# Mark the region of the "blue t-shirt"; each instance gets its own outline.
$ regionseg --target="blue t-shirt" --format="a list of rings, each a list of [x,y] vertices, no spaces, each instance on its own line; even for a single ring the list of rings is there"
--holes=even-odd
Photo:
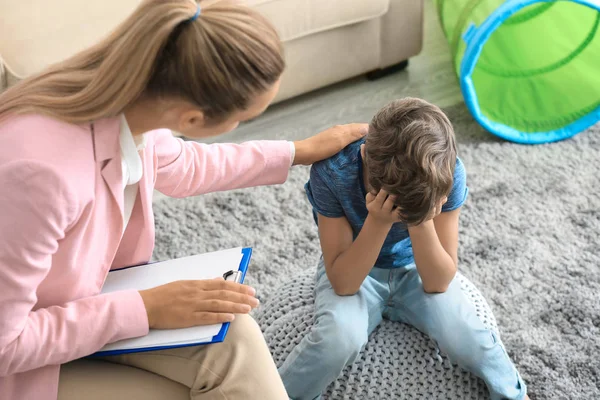
[[[346,217],[352,228],[355,240],[358,235],[368,214],[366,206],[366,190],[363,182],[362,159],[360,152],[360,146],[364,143],[364,139],[350,145],[333,157],[317,163],[311,167],[310,178],[305,187],[308,198],[313,207],[315,222],[317,222],[317,213],[323,216],[333,218]],[[379,268],[398,268],[414,263],[412,247],[406,224],[396,223],[391,229],[385,241],[375,266]],[[462,206],[466,199],[468,192],[466,185],[466,173],[463,163],[457,157],[453,186],[446,203],[442,208],[442,212],[452,211]]]

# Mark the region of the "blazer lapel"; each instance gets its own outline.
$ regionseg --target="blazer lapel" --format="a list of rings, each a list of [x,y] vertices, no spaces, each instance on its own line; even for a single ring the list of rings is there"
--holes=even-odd
[[[154,168],[151,162],[153,155],[148,148],[139,152],[144,169],[142,177],[139,183],[136,201],[128,224],[126,228],[112,266],[113,269],[117,269],[132,265],[147,263],[151,258],[154,245],[154,222],[152,210],[153,178],[153,174]]]
[[[139,194],[142,208],[142,212],[145,217],[152,217],[153,214],[152,209],[153,187],[152,180],[153,182],[153,165],[147,160],[148,156],[148,150],[144,149],[140,155],[144,170],[142,178],[139,183]],[[153,220],[146,220],[149,224],[148,228],[153,231],[154,227]]]
[[[124,207],[121,157],[119,141],[120,127],[119,118],[111,118],[93,122],[91,126],[94,144],[94,149],[96,162],[101,172],[102,177],[112,196],[116,211],[113,215],[119,216],[119,220],[117,224],[122,232],[123,228],[123,211]]]

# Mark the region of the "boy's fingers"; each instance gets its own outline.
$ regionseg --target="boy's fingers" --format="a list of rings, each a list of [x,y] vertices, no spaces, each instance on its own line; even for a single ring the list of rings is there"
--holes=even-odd
[[[378,193],[375,200],[380,207],[384,207],[383,206],[388,196],[388,193],[383,189],[381,189]]]
[[[371,203],[375,198],[376,196],[370,192],[368,193],[367,193],[366,197],[366,201],[367,203]]]
[[[383,210],[387,212],[391,212],[395,205],[396,197],[397,196],[391,195],[389,196],[388,196],[383,205],[382,210]]]
[[[444,197],[440,203],[438,207],[438,213],[441,213],[444,205],[445,205],[447,201],[447,197]]]

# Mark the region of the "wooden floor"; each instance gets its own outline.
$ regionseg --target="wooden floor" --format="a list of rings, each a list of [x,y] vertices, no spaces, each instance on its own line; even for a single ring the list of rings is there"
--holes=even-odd
[[[256,139],[277,139],[298,140],[309,136],[334,124],[354,122],[368,122],[379,107],[396,98],[410,96],[423,98],[442,107],[447,107],[459,103],[462,99],[455,73],[452,67],[448,45],[439,24],[433,0],[425,0],[424,45],[421,54],[410,59],[408,69],[373,82],[361,77],[322,89],[273,106],[260,118],[241,126],[232,133],[208,140],[214,142],[240,142]]]

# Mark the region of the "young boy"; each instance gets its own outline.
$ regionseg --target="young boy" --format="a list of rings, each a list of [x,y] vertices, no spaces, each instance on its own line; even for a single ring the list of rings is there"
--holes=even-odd
[[[465,168],[456,155],[456,146],[451,123],[439,108],[420,99],[406,98],[387,105],[373,118],[366,138],[349,146],[333,157],[313,166],[306,189],[319,230],[322,252],[317,274],[315,323],[311,331],[291,353],[279,370],[290,398],[296,400],[315,399],[341,372],[343,368],[356,360],[369,335],[384,317],[412,325],[435,340],[441,350],[462,367],[483,379],[487,385],[493,400],[526,398],[526,387],[495,334],[484,327],[456,280],[459,213],[467,195]]]

